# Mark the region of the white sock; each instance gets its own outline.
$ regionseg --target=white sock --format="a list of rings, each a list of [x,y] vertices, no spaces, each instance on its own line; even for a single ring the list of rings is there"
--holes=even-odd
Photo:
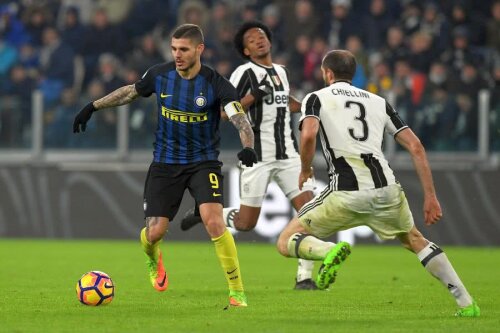
[[[461,281],[447,257],[445,253],[434,243],[430,242],[425,248],[420,251],[417,255],[419,259],[427,271],[442,283],[454,297],[459,307],[464,307],[472,304],[472,298]]]
[[[223,218],[224,222],[227,227],[235,228],[236,229],[234,225],[234,218],[235,214],[239,212],[239,209],[234,207],[229,207],[227,208],[223,208]]]
[[[330,242],[325,242],[311,235],[299,233],[295,233],[289,238],[287,246],[289,256],[299,258],[311,260],[323,260],[332,247],[337,244]]]
[[[312,271],[314,267],[314,261],[310,260],[299,259],[298,262],[298,268],[297,272],[296,281],[299,282],[307,279],[311,279],[312,277]]]

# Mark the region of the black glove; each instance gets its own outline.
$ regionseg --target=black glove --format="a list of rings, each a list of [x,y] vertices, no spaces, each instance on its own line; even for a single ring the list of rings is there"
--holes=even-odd
[[[256,152],[253,148],[247,147],[246,147],[240,151],[237,155],[238,159],[242,162],[242,164],[248,167],[252,167],[253,165],[257,163],[257,156]]]
[[[267,75],[268,74],[266,74],[263,79],[259,82],[257,88],[251,91],[250,93],[255,99],[255,100],[259,101],[266,96],[272,93],[273,89],[271,85],[266,81]]]
[[[86,128],[86,123],[88,122],[92,115],[92,113],[98,110],[94,107],[93,102],[90,102],[81,110],[80,111],[75,117],[73,125],[73,133],[79,133],[80,131],[80,127],[82,132],[85,132]]]

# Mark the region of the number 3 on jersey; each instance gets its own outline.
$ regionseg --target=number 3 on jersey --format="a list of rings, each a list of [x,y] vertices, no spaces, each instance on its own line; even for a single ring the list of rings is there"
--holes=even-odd
[[[366,113],[364,105],[358,102],[352,101],[346,101],[345,106],[346,109],[351,109],[355,111],[359,111],[359,115],[355,117],[355,121],[356,120],[361,122],[363,127],[362,131],[362,135],[357,135],[357,133],[355,133],[354,128],[349,128],[349,133],[351,137],[358,141],[366,141],[368,137],[368,125],[365,119]]]

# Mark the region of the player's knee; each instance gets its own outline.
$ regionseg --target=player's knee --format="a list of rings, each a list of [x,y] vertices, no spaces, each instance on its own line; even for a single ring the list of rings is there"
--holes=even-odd
[[[288,257],[289,257],[288,248],[288,246],[289,236],[285,236],[282,232],[279,237],[276,244],[278,252],[282,255]]]
[[[155,217],[153,218],[149,218],[147,221],[148,229],[147,237],[149,241],[149,242],[154,243],[162,239],[164,235],[166,232],[168,224],[167,221],[162,221],[162,219],[160,218]]]
[[[148,237],[149,242],[154,243],[155,243],[162,239],[165,233],[165,231],[160,229],[161,228],[149,228]]]
[[[416,228],[413,228],[404,239],[402,242],[404,247],[411,251],[415,252],[416,253],[418,252],[426,246],[429,242]]]
[[[211,217],[207,217],[204,221],[205,226],[208,233],[212,238],[218,237],[218,236],[222,235],[226,228],[223,222],[215,216],[209,216]]]

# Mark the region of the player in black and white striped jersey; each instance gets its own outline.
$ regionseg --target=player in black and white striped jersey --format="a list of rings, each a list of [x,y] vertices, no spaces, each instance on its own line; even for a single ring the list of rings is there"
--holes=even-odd
[[[290,90],[287,71],[283,66],[270,63],[268,66],[252,60],[240,66],[231,74],[230,81],[236,88],[240,95],[242,104],[246,108],[246,112],[254,131],[255,139],[255,149],[257,153],[259,162],[263,162],[279,160],[285,160],[291,158],[298,158],[296,143],[290,122],[290,112],[300,112],[300,103],[290,94]],[[265,35],[263,31],[254,28],[256,37],[250,39],[249,43],[258,38]],[[256,46],[257,51],[265,52],[266,48],[262,46]]]
[[[443,283],[455,299],[459,308],[455,316],[476,317],[480,315],[480,310],[461,281],[444,252],[435,244],[425,239],[416,227],[405,195],[382,151],[384,131],[392,135],[411,155],[424,192],[424,216],[426,225],[436,224],[442,216],[425,150],[420,141],[385,99],[353,86],[351,82],[356,69],[356,60],[350,52],[342,50],[329,51],[324,58],[321,67],[326,87],[305,96],[302,106],[301,131],[301,173],[299,179],[299,186],[313,176],[312,163],[315,152],[317,134],[319,134],[324,155],[329,168],[330,184],[317,196],[299,211],[298,216],[289,223],[278,239],[278,251],[285,256],[323,261],[316,281],[318,288],[325,289],[334,282],[340,266],[350,253],[350,245],[344,242],[334,243],[319,240],[340,231],[361,225],[369,226],[382,240],[398,238],[405,247],[414,252],[427,271]]]
[[[226,225],[241,231],[250,231],[256,226],[268,185],[272,180],[277,183],[297,211],[306,203],[312,199],[314,186],[312,181],[300,190],[297,181],[300,170],[300,160],[297,150],[297,145],[292,129],[290,112],[300,112],[301,103],[291,95],[287,71],[285,67],[272,62],[271,49],[272,36],[269,28],[260,22],[253,21],[244,23],[235,34],[234,40],[235,48],[247,62],[237,68],[230,77],[230,82],[236,87],[240,97],[240,102],[245,109],[254,133],[254,148],[258,157],[258,163],[251,167],[241,166],[240,189],[240,207],[224,208],[223,215]],[[313,261],[299,260],[295,289],[317,289],[312,279]],[[181,223],[181,229],[186,230],[200,221],[193,212],[189,212]]]

